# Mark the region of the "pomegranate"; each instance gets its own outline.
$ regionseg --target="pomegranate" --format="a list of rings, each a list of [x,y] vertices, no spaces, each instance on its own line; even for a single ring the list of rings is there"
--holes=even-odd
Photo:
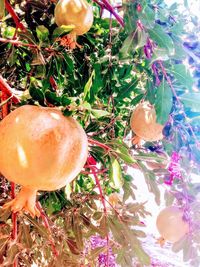
[[[157,141],[162,139],[163,137],[162,133],[163,127],[163,125],[158,124],[156,121],[156,113],[154,107],[148,102],[144,102],[139,104],[133,112],[130,120],[130,124],[131,128],[136,135],[136,139],[135,137],[136,142],[139,142],[140,139],[147,141]]]
[[[157,228],[163,239],[166,240],[170,241],[174,243],[180,240],[183,236],[189,232],[189,224],[185,221],[183,219],[183,211],[177,207],[173,206],[171,206],[162,210],[159,214],[156,222]]]
[[[58,26],[67,25],[74,25],[75,27],[73,31],[71,32],[77,35],[82,35],[89,31],[93,23],[93,10],[92,6],[88,4],[89,3],[85,0],[59,0],[55,8],[55,21]]]
[[[13,182],[22,186],[22,189],[15,199],[5,204],[5,208],[11,207],[12,211],[17,212],[23,210],[30,212],[31,216],[40,215],[35,205],[36,196],[37,190],[45,190],[49,191],[59,189],[72,181],[80,172],[86,161],[88,152],[88,146],[87,137],[84,131],[77,121],[71,117],[64,117],[59,110],[52,108],[41,107],[25,105],[12,112],[0,122],[0,171],[8,180]]]

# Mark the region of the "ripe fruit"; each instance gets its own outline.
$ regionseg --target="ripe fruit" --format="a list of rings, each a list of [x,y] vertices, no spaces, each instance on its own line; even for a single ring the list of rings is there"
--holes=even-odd
[[[59,0],[55,8],[55,21],[58,26],[65,25],[74,25],[75,27],[73,31],[76,35],[82,35],[86,33],[91,27],[93,23],[93,11],[92,6],[91,6],[84,0]]]
[[[174,206],[170,206],[162,210],[159,214],[156,222],[157,228],[159,232],[165,240],[172,241],[170,242],[174,243],[180,240],[183,236],[189,232],[189,224],[183,220],[183,211],[179,209],[180,208]]]
[[[49,191],[58,189],[70,182],[78,175],[85,163],[87,158],[88,150],[87,136],[81,126],[71,117],[64,117],[60,111],[56,109],[25,105],[12,112],[4,119],[0,123],[0,172],[9,180],[15,183],[22,185],[22,189],[17,198],[4,206],[9,207],[16,212],[24,209],[30,212],[33,216],[38,213],[35,204],[36,194],[37,190],[45,190]]]
[[[130,121],[131,128],[136,135],[138,137],[143,140],[148,141],[157,141],[163,138],[162,132],[163,128],[163,125],[158,124],[156,121],[156,113],[154,108],[151,104],[147,102],[144,102],[139,104],[133,112]]]

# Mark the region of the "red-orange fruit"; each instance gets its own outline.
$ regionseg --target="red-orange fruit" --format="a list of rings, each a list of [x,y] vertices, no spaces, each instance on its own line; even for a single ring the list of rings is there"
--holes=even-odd
[[[71,117],[64,117],[59,110],[52,108],[41,107],[25,105],[12,112],[0,122],[0,171],[8,180],[23,186],[21,191],[13,202],[7,203],[5,207],[10,207],[15,212],[24,209],[29,211],[33,216],[38,213],[35,204],[36,194],[37,190],[45,190],[49,191],[59,189],[72,181],[80,172],[86,161],[88,152],[88,146],[87,137],[84,131],[78,122]]]
[[[144,102],[139,104],[133,112],[130,121],[130,125],[132,130],[136,135],[137,136],[143,140],[148,141],[157,141],[162,139],[163,137],[162,131],[164,126],[156,122],[156,113],[155,109],[152,105],[147,102]]]
[[[156,222],[157,228],[159,232],[164,239],[174,243],[178,241],[182,238],[189,232],[189,226],[188,222],[184,221],[183,218],[183,211],[177,207],[173,206],[171,206],[162,210],[159,214]]]

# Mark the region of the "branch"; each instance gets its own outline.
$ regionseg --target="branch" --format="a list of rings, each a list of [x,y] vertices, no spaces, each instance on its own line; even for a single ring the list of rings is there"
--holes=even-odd
[[[50,234],[51,235],[52,235],[50,226],[48,220],[48,219],[39,201],[36,204],[36,206],[40,212],[40,215],[43,221],[44,225],[48,230]],[[55,245],[54,241],[50,238],[49,237],[49,242],[50,242],[52,249],[53,253],[57,258],[59,255],[59,254],[55,246]]]
[[[112,148],[96,140],[89,138],[88,137],[88,142],[92,144],[96,145],[108,151],[112,150]]]
[[[11,235],[12,240],[16,241],[18,236],[17,223],[17,213],[13,213],[13,211],[11,216],[12,220],[12,225],[13,223]],[[2,107],[2,118],[4,118],[8,115],[9,111],[8,102],[6,102]],[[15,197],[15,183],[11,182],[11,198],[14,199]],[[1,98],[1,102],[2,102],[6,101],[9,97],[8,94],[6,94],[3,90]],[[13,267],[17,267],[18,265],[18,261],[17,257],[16,257],[13,263]],[[1,79],[1,75],[0,77]]]
[[[96,168],[96,163],[95,159],[91,156],[90,155],[90,160],[87,160],[87,164],[89,167],[95,179],[96,184],[99,190],[101,201],[103,205],[103,208],[105,216],[105,224],[107,220],[107,210],[105,200],[103,193],[103,192],[100,182],[96,173],[96,170],[98,170],[97,166]],[[108,234],[106,234],[107,246],[107,257],[106,266],[108,267],[109,265],[109,238]],[[95,165],[90,165],[90,163],[91,161],[95,163]]]
[[[58,90],[58,86],[53,76],[50,76],[49,81],[54,91],[57,91]]]
[[[51,53],[52,52],[58,52],[54,49],[46,47],[42,47],[35,44],[25,43],[17,40],[2,38],[0,36],[0,42],[5,43],[10,43],[14,45],[19,46],[29,47],[35,49],[39,50],[38,51],[42,49],[46,51]]]
[[[5,7],[6,9],[13,19],[16,25],[17,30],[18,29],[21,29],[22,31],[26,31],[26,29],[22,23],[21,23],[19,18],[15,11],[11,5],[8,0],[5,0]]]
[[[108,10],[112,15],[113,13],[113,15],[122,27],[126,26],[125,25],[123,20],[118,14],[115,10],[113,6],[106,0],[102,0],[102,2],[100,2],[97,0],[92,0],[96,3],[102,8],[104,8]]]
[[[11,97],[12,95],[12,102],[16,104],[18,104],[20,102],[18,98],[17,97],[13,95],[12,90],[10,86],[8,84],[3,78],[0,74],[0,91],[4,92],[8,97]]]

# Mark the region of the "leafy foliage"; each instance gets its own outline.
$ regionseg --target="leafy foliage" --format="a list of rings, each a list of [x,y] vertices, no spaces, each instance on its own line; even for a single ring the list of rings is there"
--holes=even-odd
[[[167,7],[163,1],[140,1],[141,11],[136,1],[123,3],[125,27],[123,29],[113,15],[110,19],[101,17],[101,8],[93,2],[95,17],[93,26],[87,34],[78,37],[77,41],[81,48],[77,47],[72,51],[62,40],[73,29],[72,25],[57,27],[54,21],[55,2],[50,0],[42,1],[32,0],[30,1],[13,1],[12,6],[26,29],[23,31],[19,29],[9,14],[2,20],[0,32],[0,44],[1,54],[0,63],[1,73],[20,98],[20,105],[31,104],[60,108],[67,117],[71,115],[77,118],[87,133],[90,145],[89,152],[93,160],[90,167],[86,165],[83,171],[72,183],[62,190],[51,193],[40,192],[39,200],[48,216],[50,228],[45,227],[43,218],[35,219],[26,214],[18,216],[18,238],[14,241],[10,239],[11,226],[11,212],[0,210],[1,231],[0,236],[0,265],[9,267],[17,256],[20,266],[31,266],[32,262],[40,266],[87,266],[88,262],[92,266],[96,266],[98,255],[103,251],[108,251],[108,246],[96,249],[86,248],[90,241],[91,236],[96,234],[109,239],[109,245],[116,256],[116,262],[121,266],[132,266],[132,262],[140,262],[141,266],[150,265],[150,259],[142,247],[140,239],[146,236],[139,228],[143,226],[142,219],[150,214],[144,209],[145,203],[138,203],[135,194],[136,189],[133,179],[127,172],[127,167],[139,168],[143,172],[149,191],[154,194],[156,203],[160,203],[160,187],[169,175],[168,170],[158,166],[167,158],[162,155],[164,149],[170,156],[173,149],[183,155],[182,164],[188,166],[192,158],[196,173],[199,162],[199,150],[196,146],[191,130],[199,121],[196,113],[190,126],[185,116],[182,103],[193,112],[198,112],[198,94],[192,91],[193,79],[182,62],[188,52],[184,49],[182,41],[186,17],[179,14],[177,6]],[[137,104],[145,99],[156,107],[157,121],[165,126],[163,132],[165,139],[161,142],[144,144],[143,148],[131,147],[129,140],[130,132],[129,122],[132,111]],[[194,195],[194,186],[189,182],[185,188],[184,180],[176,179],[170,190],[166,191],[165,197],[167,205],[175,200],[180,206],[184,204],[184,199]],[[124,197],[114,206],[109,204],[109,195],[119,191]],[[9,194],[9,184],[2,178],[2,205]],[[184,247],[174,244],[174,251],[194,249],[186,236]],[[188,253],[184,256],[186,261],[198,262],[194,252],[192,260]],[[0,0],[0,18],[4,16],[4,3]],[[195,216],[195,202],[191,200],[191,213]],[[151,169],[147,164],[149,161],[159,167]],[[194,245],[197,238],[194,233],[192,241]],[[181,197],[183,187],[185,195]],[[55,248],[58,254],[55,258]]]

